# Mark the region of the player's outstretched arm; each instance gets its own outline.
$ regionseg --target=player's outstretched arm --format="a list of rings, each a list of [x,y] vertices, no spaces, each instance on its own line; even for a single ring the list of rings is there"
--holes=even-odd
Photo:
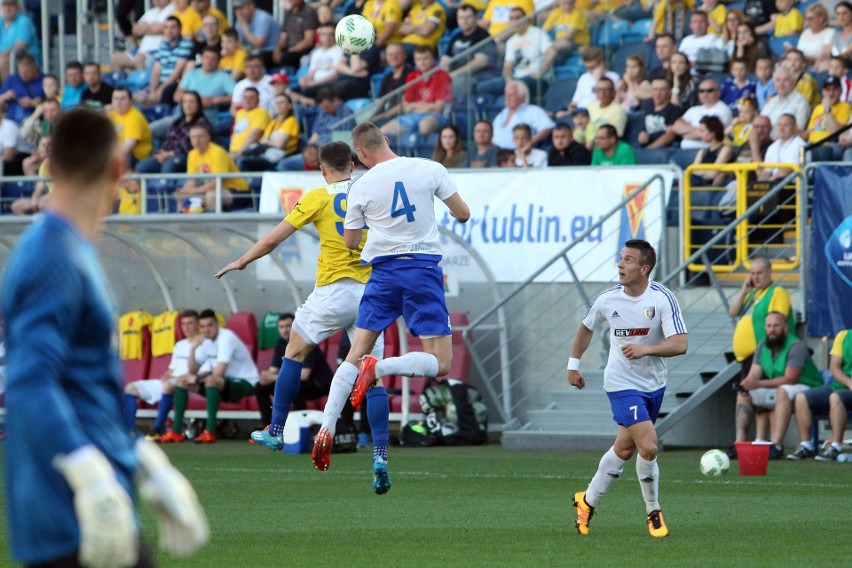
[[[220,278],[229,272],[235,270],[242,270],[254,261],[270,253],[282,242],[291,236],[297,229],[288,222],[284,220],[258,240],[246,253],[237,260],[230,263],[224,267],[215,274],[215,278]]]
[[[581,389],[585,387],[585,381],[583,376],[579,370],[579,361],[587,349],[593,336],[592,330],[588,329],[585,324],[581,323],[578,328],[571,351],[571,355],[569,359],[567,375],[568,381],[571,385]]]
[[[81,565],[94,568],[107,568],[131,566],[136,564],[138,557],[138,531],[131,501],[127,492],[117,479],[113,468],[101,452],[94,445],[86,445],[67,454],[58,454],[53,461],[53,465],[65,478],[74,494],[74,506],[80,530],[80,546],[78,556]]]
[[[179,556],[187,556],[202,547],[209,539],[209,525],[205,514],[192,487],[186,479],[170,462],[161,449],[151,442],[141,439],[136,443],[136,452],[139,462],[140,495],[142,500],[153,507],[158,518],[160,545],[166,551]]]
[[[466,223],[470,217],[470,210],[468,205],[461,197],[458,192],[457,192],[452,195],[443,201],[448,208],[452,216],[460,223]]]

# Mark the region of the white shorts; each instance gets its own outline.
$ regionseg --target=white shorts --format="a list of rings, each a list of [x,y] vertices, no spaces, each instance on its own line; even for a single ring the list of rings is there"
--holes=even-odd
[[[163,395],[162,380],[158,379],[151,379],[149,380],[144,380],[136,381],[132,383],[138,390],[140,400],[152,405],[158,404]]]
[[[349,279],[345,279],[327,285],[315,288],[306,300],[296,311],[293,328],[308,344],[317,345],[342,329],[346,331],[351,341],[354,337],[355,323],[365,284]],[[380,335],[375,344],[372,355],[379,359],[383,358],[384,350],[384,335]]]
[[[777,395],[777,388],[757,388],[748,392],[755,407],[764,410],[771,410],[775,408]],[[798,384],[785,384],[780,387],[786,391],[790,400],[794,400],[796,395],[809,389],[808,385]]]

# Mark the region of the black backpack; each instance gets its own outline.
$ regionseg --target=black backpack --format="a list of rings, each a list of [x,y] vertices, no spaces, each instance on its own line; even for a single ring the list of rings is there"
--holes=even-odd
[[[487,422],[488,412],[480,394],[474,387],[459,380],[453,379],[441,380],[430,378],[420,397],[420,405],[426,419],[422,422],[406,425],[401,432],[401,444],[413,446],[450,445],[478,445],[487,441]]]

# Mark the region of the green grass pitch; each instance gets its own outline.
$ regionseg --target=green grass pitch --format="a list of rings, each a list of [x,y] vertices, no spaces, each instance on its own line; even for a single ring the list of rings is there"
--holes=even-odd
[[[241,442],[229,441],[201,447],[186,443],[164,449],[195,486],[210,518],[212,541],[191,559],[174,559],[158,551],[158,562],[165,567],[397,566],[402,567],[597,566],[843,566],[852,516],[852,464],[771,461],[767,477],[739,477],[735,461],[728,476],[706,479],[697,471],[701,451],[668,451],[661,454],[661,502],[671,536],[653,540],[647,533],[642,500],[632,460],[599,506],[587,537],[576,534],[570,498],[574,491],[585,488],[599,461],[599,454],[587,452],[509,452],[496,445],[471,448],[392,449],[389,463],[393,487],[387,496],[374,495],[369,451],[333,456],[329,472],[314,471],[308,455],[282,455]],[[5,514],[0,523],[0,566],[10,563]],[[149,511],[142,511],[148,543],[156,547],[155,522]]]

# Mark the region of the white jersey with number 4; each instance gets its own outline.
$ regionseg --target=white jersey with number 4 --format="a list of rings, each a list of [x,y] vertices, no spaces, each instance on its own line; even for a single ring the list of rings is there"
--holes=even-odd
[[[444,166],[428,159],[399,157],[378,164],[351,183],[347,200],[347,210],[344,225],[346,229],[360,229],[369,227],[366,244],[361,254],[361,260],[365,263],[376,263],[397,256],[432,257],[438,262],[442,255],[434,206],[434,198],[445,200],[458,191]]]
[[[652,392],[666,386],[666,361],[664,357],[646,356],[636,360],[628,360],[622,353],[622,347],[627,344],[649,345],[658,344],[670,336],[687,333],[678,303],[672,292],[657,282],[651,281],[643,294],[637,297],[626,295],[621,284],[606,290],[597,297],[582,323],[592,331],[605,321],[610,325],[610,350],[604,374],[604,391],[611,392],[634,390],[645,392]]]

